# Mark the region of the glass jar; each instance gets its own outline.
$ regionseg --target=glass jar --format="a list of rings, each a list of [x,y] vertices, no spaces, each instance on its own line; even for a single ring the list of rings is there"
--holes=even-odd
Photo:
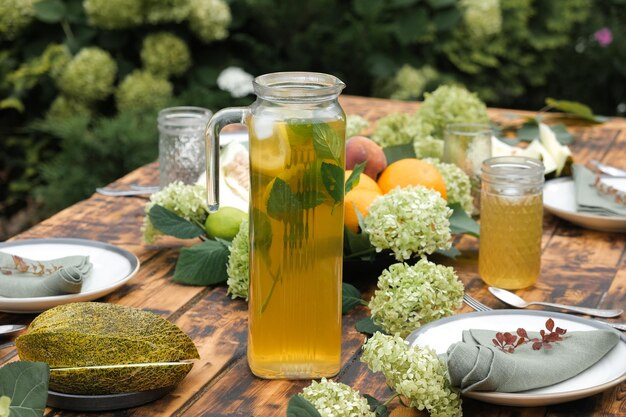
[[[479,275],[488,285],[508,289],[520,289],[534,284],[540,273],[540,265],[543,209],[542,191],[544,180],[544,168],[541,161],[521,156],[506,156],[487,159],[483,164],[482,171],[479,261]]]
[[[208,183],[209,205],[213,211],[218,205],[217,181],[218,133],[227,123],[244,123],[248,126],[250,158],[250,264],[248,359],[249,367],[255,375],[265,378],[316,378],[333,376],[340,370],[341,338],[341,295],[343,240],[343,212],[345,141],[345,115],[337,99],[344,86],[343,82],[331,75],[301,72],[265,74],[256,78],[253,84],[257,99],[250,107],[225,109],[216,114],[207,127]]]

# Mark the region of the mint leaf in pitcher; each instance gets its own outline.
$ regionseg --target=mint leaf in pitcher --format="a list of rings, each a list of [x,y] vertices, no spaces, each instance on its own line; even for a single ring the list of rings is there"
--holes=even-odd
[[[289,184],[277,176],[272,182],[267,203],[267,212],[269,216],[277,220],[285,220],[292,213],[302,210],[302,204],[297,194],[293,192]]]
[[[334,160],[338,165],[341,161],[341,156],[344,146],[344,142],[338,133],[325,123],[318,123],[313,125],[313,143],[316,154],[319,159]]]
[[[344,193],[344,169],[334,164],[323,162],[321,168],[321,175],[324,186],[329,195],[333,198],[336,203],[340,203],[343,201]]]

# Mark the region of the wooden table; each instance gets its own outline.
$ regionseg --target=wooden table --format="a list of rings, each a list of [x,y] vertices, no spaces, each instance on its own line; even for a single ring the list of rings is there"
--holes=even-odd
[[[95,195],[66,209],[19,235],[15,239],[66,237],[90,239],[111,243],[133,252],[141,261],[140,271],[126,286],[101,300],[150,310],[173,322],[193,338],[201,357],[185,380],[172,392],[161,400],[138,408],[105,414],[115,416],[284,416],[288,398],[308,385],[310,381],[269,381],[255,378],[248,369],[246,358],[247,319],[246,302],[239,300],[231,300],[223,286],[213,288],[184,286],[173,283],[171,277],[182,241],[167,238],[152,245],[142,245],[140,231],[146,199],[135,197],[110,197]],[[520,293],[530,299],[580,304],[588,307],[623,308],[626,294],[626,235],[597,232],[579,228],[547,214],[544,219],[542,274],[537,284]],[[550,407],[520,408],[497,406],[466,399],[463,406],[465,416],[595,416],[626,416],[626,383],[586,399]],[[626,166],[626,119],[614,119],[603,125],[575,125],[576,141],[571,147],[577,162],[583,162],[593,158],[612,164]],[[358,307],[343,318],[342,370],[336,379],[377,398],[386,398],[389,393],[381,376],[373,374],[359,360],[364,337],[354,329],[354,323],[368,315],[366,307]],[[502,304],[489,295],[477,272],[477,239],[464,236],[456,245],[464,254],[453,263],[468,292],[493,308],[504,308]],[[397,111],[414,112],[419,104],[357,97],[341,97],[347,114],[359,114],[373,121],[388,113]],[[132,183],[153,184],[158,182],[158,169],[156,163],[140,168],[111,185],[122,186]],[[368,297],[375,282],[375,276],[352,266],[345,269],[345,279],[359,287]],[[35,315],[0,314],[0,323],[29,323]],[[532,114],[514,111],[492,109],[490,114],[494,120],[511,122],[510,114]],[[0,364],[18,359],[13,347],[0,350]],[[76,414],[48,409],[46,416]],[[457,313],[472,311],[467,306]]]

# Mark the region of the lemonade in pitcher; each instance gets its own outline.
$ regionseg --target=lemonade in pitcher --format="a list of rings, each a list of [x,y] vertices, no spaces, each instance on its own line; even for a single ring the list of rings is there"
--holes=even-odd
[[[208,176],[215,172],[218,143],[215,139],[224,124],[239,122],[248,125],[250,158],[250,283],[248,309],[248,363],[253,373],[263,378],[316,378],[333,376],[339,371],[341,354],[341,311],[345,134],[345,114],[336,99],[345,85],[335,77],[325,74],[301,72],[268,74],[257,77],[253,83],[257,99],[251,107],[223,109],[216,114],[207,127],[207,144]],[[208,184],[208,202],[211,209],[217,208],[216,176]]]

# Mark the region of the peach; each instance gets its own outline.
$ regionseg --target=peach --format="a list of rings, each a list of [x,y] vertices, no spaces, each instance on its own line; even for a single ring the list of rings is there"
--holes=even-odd
[[[381,147],[373,141],[366,137],[362,136],[353,136],[346,143],[346,169],[351,170],[358,164],[367,161],[364,173],[376,181],[378,175],[386,168],[387,164],[386,157]]]

